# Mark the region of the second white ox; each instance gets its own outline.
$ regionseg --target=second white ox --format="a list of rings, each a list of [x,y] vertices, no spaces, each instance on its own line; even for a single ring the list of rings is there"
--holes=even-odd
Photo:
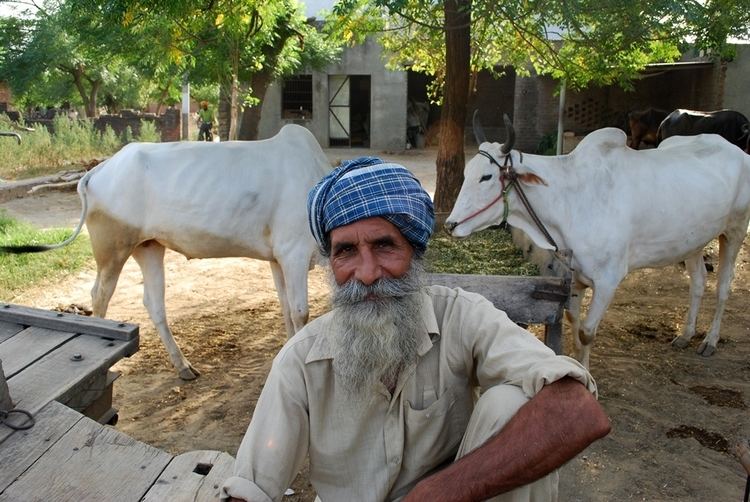
[[[638,151],[626,147],[626,135],[619,129],[607,128],[592,132],[569,155],[557,156],[528,155],[512,149],[512,125],[506,120],[510,139],[504,144],[481,142],[480,151],[465,167],[463,187],[445,225],[454,237],[463,237],[501,222],[506,210],[508,224],[526,232],[539,248],[554,249],[519,198],[519,188],[526,194],[529,204],[558,247],[572,251],[573,285],[569,312],[579,360],[588,367],[591,346],[598,326],[621,280],[632,270],[647,267],[659,267],[684,261],[690,277],[690,307],[682,333],[672,343],[684,348],[695,334],[699,304],[705,288],[706,273],[701,251],[712,239],[719,237],[720,261],[717,277],[717,306],[711,327],[697,351],[707,357],[716,350],[721,319],[730,291],[736,258],[746,234],[750,217],[750,157],[717,135],[668,138],[657,149]],[[584,290],[590,286],[594,290],[586,318],[581,325],[579,316]],[[512,183],[518,183],[508,188],[505,205],[500,193]]]
[[[287,125],[275,136],[266,140],[217,143],[186,142],[153,144],[149,143],[130,144],[88,173],[79,183],[78,188],[83,204],[81,221],[73,236],[57,247],[71,241],[80,231],[85,219],[97,265],[97,278],[92,291],[93,315],[104,317],[122,268],[131,254],[140,266],[144,281],[144,304],[181,378],[192,379],[199,374],[181,352],[167,323],[165,301],[164,253],[167,247],[191,258],[246,257],[269,261],[289,336],[301,328],[308,319],[307,274],[316,262],[317,246],[308,228],[306,205],[307,192],[330,170],[330,164],[313,135],[301,126]]]

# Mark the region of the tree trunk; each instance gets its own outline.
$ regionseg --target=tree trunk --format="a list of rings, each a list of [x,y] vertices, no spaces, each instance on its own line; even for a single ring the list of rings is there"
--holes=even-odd
[[[73,79],[74,86],[78,92],[84,106],[84,111],[86,115],[86,118],[95,118],[97,113],[95,101],[93,107],[92,105],[89,94],[86,89],[84,83],[84,73],[80,66],[76,66],[72,68],[61,67],[63,70],[70,73]]]
[[[266,91],[271,81],[271,72],[265,70],[253,75],[251,82],[251,88],[254,96],[260,100],[259,104],[254,106],[246,107],[242,113],[239,128],[238,139],[243,140],[258,140],[258,131],[261,114],[262,105]]]
[[[470,38],[471,0],[445,0],[444,5],[446,45],[446,72],[444,92],[444,100],[441,115],[439,138],[439,144],[436,161],[437,171],[435,201],[435,209],[439,223],[444,221],[454,204],[463,181],[464,155],[464,129],[469,87],[470,65]]]
[[[89,98],[86,104],[87,110],[91,111],[89,117],[94,118],[99,116],[97,103],[98,101],[98,92],[101,86],[102,82],[101,80],[90,80],[91,90],[89,94]]]
[[[229,140],[231,115],[231,92],[227,85],[221,84],[219,92],[218,117],[219,124],[218,125],[219,136],[222,142]]]
[[[238,88],[239,84],[235,73],[232,77],[230,92],[230,106],[229,110],[230,114],[230,119],[228,137],[231,141],[237,139],[239,108],[239,90]]]

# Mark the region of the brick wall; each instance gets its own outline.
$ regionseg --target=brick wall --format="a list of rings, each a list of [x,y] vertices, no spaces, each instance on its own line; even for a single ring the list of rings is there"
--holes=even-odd
[[[634,82],[634,90],[625,90],[617,86],[594,86],[581,91],[567,90],[563,121],[565,130],[574,132],[577,137],[603,127],[615,127],[626,128],[626,117],[628,111],[653,107],[669,111],[679,108],[703,110],[714,110],[722,107],[724,82],[726,77],[726,65],[716,64],[672,68],[661,71],[652,71]],[[559,96],[555,94],[556,82],[549,77],[534,75],[515,79],[515,97],[513,121],[516,132],[516,147],[531,152],[536,151],[540,141],[546,135],[556,135],[558,124]]]
[[[507,114],[512,118],[513,114],[514,90],[516,83],[516,76],[515,71],[511,66],[504,69],[504,75],[499,78],[494,78],[488,71],[483,71],[478,74],[475,86],[475,91],[470,98],[467,105],[467,119],[465,131],[465,142],[472,144],[476,142],[472,126],[474,110],[479,110],[479,116],[483,129],[488,140],[502,142],[505,138],[505,126],[502,118],[503,114]]]
[[[535,152],[543,136],[557,131],[558,98],[555,94],[556,83],[553,79],[534,75],[530,77],[518,78],[516,80],[513,122],[516,133],[516,148],[530,152]]]

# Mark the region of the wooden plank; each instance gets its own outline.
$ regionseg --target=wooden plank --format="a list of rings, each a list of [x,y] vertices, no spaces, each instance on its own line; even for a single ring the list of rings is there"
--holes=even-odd
[[[16,323],[12,323],[8,322],[0,321],[0,343],[10,338],[25,328],[24,326]]]
[[[43,408],[36,416],[36,424],[31,429],[16,432],[4,441],[0,440],[0,494],[4,493],[5,489],[33,464],[64,434],[83,416],[58,403],[52,402]],[[32,492],[21,499],[30,500],[35,499]]]
[[[181,501],[219,501],[223,481],[232,475],[234,462],[234,458],[225,452],[200,450],[184,453],[173,458],[167,467],[144,498],[142,502]]]
[[[129,342],[90,336],[78,336],[36,362],[32,367],[22,371],[8,380],[10,391],[16,402],[16,407],[35,413],[50,401],[55,400],[66,401],[76,394],[86,389],[92,378],[97,378],[97,373],[106,372],[118,360],[137,351],[137,339]],[[76,354],[82,357],[76,360]]]
[[[14,408],[13,402],[12,402],[7,382],[2,363],[2,359],[0,359],[0,411],[8,411]]]
[[[119,340],[131,340],[138,337],[139,327],[134,324],[118,322],[111,320],[66,313],[49,311],[11,304],[1,304],[0,309],[0,321],[15,323],[30,326],[35,326],[62,331],[68,331],[85,334],[103,336]]]
[[[0,343],[0,358],[6,362],[5,366],[6,376],[10,379],[42,357],[64,344],[77,334],[69,332],[64,332],[35,327],[29,327],[4,342]]]
[[[107,426],[103,426],[88,418],[82,417],[0,495],[0,502],[27,500],[43,500],[67,502],[139,501],[150,488],[172,458],[168,453],[138,441]]]
[[[481,294],[489,300],[498,308],[504,311],[514,322],[528,324],[553,324],[562,321],[563,307],[569,295],[569,283],[559,277],[475,275],[471,274],[427,274],[426,284],[438,284],[450,287],[460,287],[464,290]]]

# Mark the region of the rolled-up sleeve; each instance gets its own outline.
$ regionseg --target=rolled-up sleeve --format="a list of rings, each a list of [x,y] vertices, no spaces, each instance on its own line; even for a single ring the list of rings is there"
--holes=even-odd
[[[232,476],[225,481],[222,489],[221,500],[226,500],[231,497],[238,498],[250,502],[271,502],[271,499],[254,483],[245,478],[237,476]]]
[[[299,354],[285,347],[276,357],[257,404],[251,422],[238,450],[234,468],[234,475],[226,480],[222,488],[222,498],[235,497],[254,502],[280,500],[302,465],[308,450],[309,440],[309,425],[307,392]]]

